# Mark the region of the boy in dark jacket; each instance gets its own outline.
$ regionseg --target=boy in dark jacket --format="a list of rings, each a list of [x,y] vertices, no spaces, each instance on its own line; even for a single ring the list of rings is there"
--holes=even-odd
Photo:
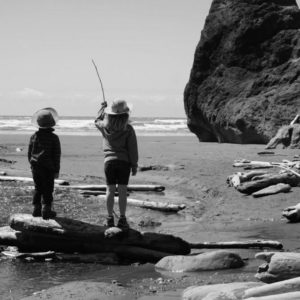
[[[61,148],[59,139],[57,135],[53,133],[54,129],[53,128],[58,120],[58,116],[55,110],[51,108],[46,108],[38,111],[32,116],[32,123],[38,126],[39,130],[32,135],[30,139],[28,151],[28,159],[31,166],[35,189],[32,202],[34,207],[32,215],[38,217],[42,216],[44,219],[55,218],[56,212],[52,210],[53,195],[54,187],[54,179],[59,177],[60,166]]]

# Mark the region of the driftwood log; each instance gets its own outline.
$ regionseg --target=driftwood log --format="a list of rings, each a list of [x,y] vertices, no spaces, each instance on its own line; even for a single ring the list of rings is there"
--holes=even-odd
[[[238,187],[241,183],[252,180],[253,178],[257,178],[257,176],[262,176],[267,174],[267,172],[266,171],[256,170],[258,171],[242,172],[238,172],[232,175],[227,178],[227,183],[229,186]]]
[[[281,174],[277,174],[271,175],[268,177],[258,180],[246,182],[237,187],[237,190],[242,193],[247,194],[251,194],[255,192],[265,188],[271,185],[274,185],[279,183],[283,183],[288,184],[291,186],[296,186],[300,183],[300,178],[297,176],[293,174],[287,173],[283,173]]]
[[[212,242],[194,243],[190,243],[190,248],[195,249],[215,249],[217,248],[222,249],[239,248],[243,249],[254,248],[266,248],[281,249],[284,247],[283,246],[280,242],[276,241],[268,240],[249,240],[247,241],[242,241],[220,242]]]
[[[33,179],[29,177],[25,177],[9,176],[0,176],[0,181],[12,181],[29,182],[33,182]],[[69,185],[69,183],[67,181],[58,179],[55,179],[55,184],[60,185]]]
[[[185,204],[179,204],[179,205],[166,202],[145,201],[129,198],[127,198],[127,204],[130,205],[149,209],[161,211],[166,212],[177,212],[184,209],[186,207]],[[103,195],[99,195],[98,198],[104,200],[107,198]],[[114,198],[115,203],[118,203],[118,196]]]
[[[172,254],[179,254],[184,255],[190,253],[190,247],[188,243],[181,239],[172,235],[149,232],[142,233],[133,229],[108,237],[105,233],[108,227],[86,223],[81,221],[64,218],[60,218],[45,220],[39,217],[35,218],[27,214],[16,214],[11,216],[9,221],[10,227],[3,227],[0,231],[0,245],[16,246],[22,252],[38,252],[51,251],[67,253],[72,253],[76,252],[83,253],[114,253],[123,260],[131,261],[156,262],[163,257]]]
[[[282,183],[278,183],[278,184],[270,186],[253,193],[252,196],[255,197],[262,197],[264,196],[271,195],[279,193],[286,193],[290,191],[291,190],[291,186],[288,184]]]
[[[131,191],[148,191],[161,192],[165,190],[165,187],[160,185],[140,184],[130,184],[127,186],[127,190],[130,192]],[[98,191],[106,191],[106,185],[70,185],[66,188],[73,189],[81,190]]]

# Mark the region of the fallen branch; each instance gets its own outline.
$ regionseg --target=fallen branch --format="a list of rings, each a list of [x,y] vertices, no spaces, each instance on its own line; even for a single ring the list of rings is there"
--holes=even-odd
[[[0,181],[12,181],[29,182],[33,182],[33,179],[29,177],[25,177],[9,176],[0,176]],[[69,183],[67,181],[58,179],[55,179],[55,184],[62,185],[68,185]]]
[[[127,190],[130,191],[150,191],[161,192],[165,190],[165,187],[160,185],[152,185],[134,184],[130,184],[127,186]],[[97,191],[106,191],[106,185],[69,185],[71,186],[67,186],[67,188],[74,189],[82,190]]]
[[[181,205],[166,203],[150,201],[146,201],[128,198],[127,200],[127,204],[130,205],[145,208],[149,209],[162,211],[167,212],[177,212],[184,209],[186,207],[185,204],[179,204]],[[97,197],[105,201],[106,197],[101,195]],[[118,197],[115,197],[114,199],[115,203],[118,203]]]
[[[251,240],[247,241],[241,241],[219,242],[211,242],[195,243],[191,243],[189,244],[191,249],[213,249],[218,248],[222,249],[235,248],[240,248],[244,249],[253,248],[268,248],[281,249],[284,247],[283,246],[280,242],[276,241],[268,240]]]

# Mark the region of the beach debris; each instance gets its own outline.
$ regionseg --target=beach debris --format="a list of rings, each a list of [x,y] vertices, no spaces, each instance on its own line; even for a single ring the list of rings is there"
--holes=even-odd
[[[291,222],[299,222],[300,220],[300,203],[296,204],[296,205],[285,208],[282,213],[282,216],[286,218]]]
[[[300,124],[292,124],[288,125],[285,125],[278,129],[278,130],[276,134],[269,142],[266,146],[265,149],[274,149],[279,145],[281,145],[285,148],[300,148]]]
[[[153,170],[160,171],[171,171],[183,169],[186,167],[183,165],[178,165],[170,164],[168,165],[156,165],[140,166],[139,165],[138,170],[142,172],[145,171]]]
[[[189,244],[192,250],[193,249],[213,249],[220,248],[224,249],[237,248],[245,249],[254,248],[265,248],[282,249],[283,247],[282,243],[278,242],[279,241],[267,240],[248,240],[244,241],[240,241],[218,242],[209,242],[195,243],[191,243]]]
[[[0,176],[0,181],[12,181],[29,182],[33,182],[33,179],[29,177],[25,177],[9,176]],[[69,184],[66,180],[56,179],[55,180],[55,184],[60,185],[67,185]]]
[[[267,172],[265,171],[258,170],[258,171],[242,172],[238,172],[228,177],[226,181],[229,186],[237,187],[238,186],[242,183],[253,179],[255,177],[267,174]]]
[[[165,187],[160,185],[142,184],[129,184],[127,187],[127,191],[131,192],[136,191],[146,191],[161,192],[165,190]],[[70,189],[84,190],[95,191],[106,191],[106,188],[107,186],[103,184],[102,185],[98,185],[94,184],[95,185],[68,185],[67,188]]]
[[[300,292],[300,276],[295,278],[281,281],[273,283],[261,285],[262,286],[257,286],[247,289],[244,294],[244,298],[247,299],[251,297],[259,297],[286,293],[295,292]],[[284,299],[290,299],[288,298],[281,298]],[[298,293],[298,296],[300,296],[300,293]],[[295,299],[300,299],[300,297],[298,298]],[[257,299],[259,298],[254,298]]]
[[[107,227],[66,218],[60,218],[45,220],[40,217],[33,217],[28,214],[15,214],[10,217],[9,226],[0,228],[0,245],[16,246],[20,252],[36,252],[53,251],[61,253],[114,253],[118,257],[120,261],[129,263],[136,262],[156,262],[165,256],[174,255],[185,255],[190,253],[190,248],[188,243],[180,238],[166,234],[150,232],[146,232],[142,233],[131,228],[122,234],[108,238],[104,235]]]
[[[197,286],[193,286],[189,287],[184,290],[182,295],[182,299],[187,300],[205,299],[209,300],[232,299],[244,299],[244,295],[245,291],[251,288],[259,287],[265,284],[258,282],[234,282],[232,283],[228,283],[214,284]]]
[[[129,198],[127,198],[127,204],[129,205],[136,206],[148,209],[156,210],[166,212],[175,212],[175,213],[184,209],[185,209],[186,205],[184,204],[174,204],[167,202],[159,202],[153,201],[141,200]],[[106,196],[102,195],[97,196],[99,199],[106,200]],[[115,203],[118,203],[119,200],[117,196],[114,199]]]
[[[5,159],[4,158],[0,158],[0,162],[11,164],[15,164],[16,162],[17,161]]]
[[[256,154],[260,155],[275,155],[275,152],[271,151],[261,151]]]
[[[156,227],[161,225],[162,223],[158,221],[155,221],[152,217],[148,216],[143,216],[141,220],[139,220],[138,225],[138,226],[143,227]]]
[[[23,150],[23,148],[19,147],[17,147],[16,150],[16,152],[22,152]]]
[[[279,184],[269,186],[256,192],[252,193],[252,196],[255,197],[260,197],[264,196],[269,195],[280,193],[282,192],[285,193],[289,192],[291,190],[291,186],[289,184],[281,183],[277,183]]]
[[[180,255],[166,256],[156,263],[155,268],[159,271],[183,272],[192,272],[212,270],[228,269],[239,268],[244,266],[244,262],[238,254],[224,250],[217,250],[214,251],[203,253],[196,255]]]
[[[4,171],[0,171],[0,175],[3,176],[5,176],[7,173]]]
[[[15,249],[8,249],[4,251],[0,252],[2,253],[2,255],[12,258],[21,259],[26,259],[30,258],[36,260],[43,260],[51,258],[57,258],[56,255],[57,254],[53,251],[39,252],[19,252],[16,247]]]
[[[300,181],[299,177],[293,174],[287,173],[284,173],[280,174],[271,174],[268,176],[262,179],[249,181],[237,186],[237,190],[242,193],[250,195],[251,194],[260,190],[279,183],[284,183],[294,187],[298,185],[299,185]]]
[[[300,253],[292,252],[272,252],[266,253],[256,253],[255,258],[267,261],[259,267],[255,277],[260,280],[266,283],[270,283],[289,279],[294,278],[300,276]]]

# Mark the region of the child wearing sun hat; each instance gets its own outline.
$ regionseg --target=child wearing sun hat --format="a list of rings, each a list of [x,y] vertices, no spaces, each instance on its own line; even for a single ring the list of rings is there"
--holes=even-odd
[[[104,162],[104,169],[106,180],[107,189],[106,190],[106,199],[108,216],[106,226],[111,227],[115,226],[113,213],[114,199],[116,190],[118,187],[120,217],[117,225],[119,228],[126,229],[129,227],[126,217],[127,195],[127,186],[129,181],[130,171],[133,176],[137,174],[138,152],[137,141],[134,128],[129,123],[129,118],[130,110],[125,100],[116,100],[108,108],[106,102],[103,102],[101,108],[95,121],[96,126],[102,134],[103,138]]]
[[[52,108],[45,108],[37,111],[32,118],[32,123],[40,129],[31,136],[28,149],[28,160],[30,164],[35,188],[33,198],[33,216],[38,217],[42,216],[44,219],[55,218],[56,212],[52,210],[54,183],[55,178],[58,178],[60,169],[61,148],[59,139],[57,135],[53,133],[55,126],[58,120],[58,113]]]

